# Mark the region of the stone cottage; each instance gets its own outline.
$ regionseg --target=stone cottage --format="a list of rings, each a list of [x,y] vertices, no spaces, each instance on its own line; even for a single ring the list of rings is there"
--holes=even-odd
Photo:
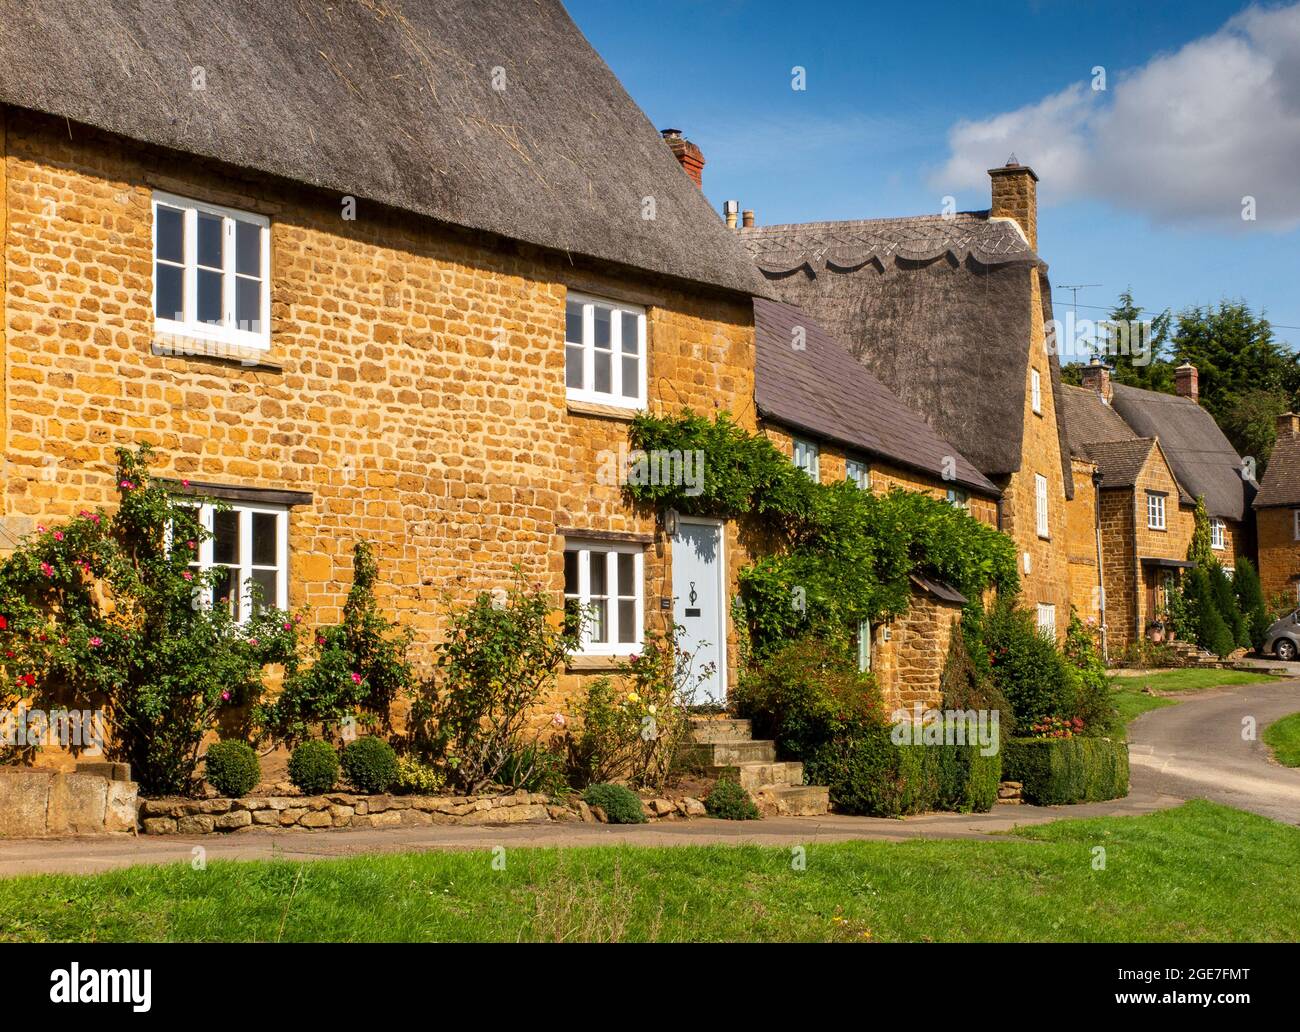
[[[824,482],[850,480],[862,489],[883,492],[896,488],[927,493],[968,510],[977,519],[995,526],[1000,490],[922,418],[907,407],[814,320],[796,306],[764,299],[754,300],[756,344],[756,397],[759,425],[768,438],[811,478]],[[914,577],[910,609],[902,617],[877,627],[865,622],[858,630],[858,667],[874,672],[889,708],[938,704],[941,696],[939,684],[952,632],[966,599],[949,585],[926,578]]]
[[[1203,498],[1211,521],[1212,550],[1217,559],[1228,569],[1249,549],[1249,506],[1255,485],[1243,476],[1242,462],[1209,413],[1198,405],[1196,368],[1181,366],[1176,377],[1178,394],[1170,395],[1113,383],[1108,368],[1096,362],[1083,369],[1083,387],[1063,386],[1065,421],[1076,474],[1076,493],[1069,505],[1069,547],[1073,601],[1080,614],[1102,624],[1108,654],[1115,659],[1163,617],[1170,588],[1188,565],[1187,556],[1195,525],[1194,510],[1197,497]]]
[[[1259,569],[1266,601],[1300,606],[1300,414],[1288,413],[1278,417],[1277,441],[1253,504],[1256,515]]]
[[[311,606],[311,621],[338,621],[357,539],[374,541],[387,593],[380,602],[416,631],[420,658],[440,633],[447,597],[460,602],[523,577],[600,614],[562,689],[634,652],[691,580],[699,589],[687,624],[703,657],[719,661],[706,693],[723,699],[736,659],[727,603],[743,558],[733,525],[685,520],[675,534],[626,505],[616,478],[601,478],[638,409],[728,410],[753,429],[753,294],[766,289],[745,254],[557,0],[248,5],[222,2],[113,4],[53,0],[10,17],[0,38],[0,333],[4,482],[0,537],[10,546],[36,525],[114,501],[113,449],[151,441],[163,476],[185,478],[232,509],[214,516],[202,563],[228,566],[234,583],[258,582],[278,607]]]
[[[1036,173],[1016,163],[990,170],[993,201],[990,210],[918,217],[758,226],[747,216],[737,232],[777,297],[806,311],[910,409],[924,416],[943,439],[960,443],[966,458],[998,489],[997,524],[1018,544],[1024,603],[1036,608],[1040,628],[1063,635],[1070,606],[1065,503],[1074,493],[1070,459],[1060,412],[1061,383],[1057,356],[1047,345],[1052,313],[1046,266],[1036,253]]]

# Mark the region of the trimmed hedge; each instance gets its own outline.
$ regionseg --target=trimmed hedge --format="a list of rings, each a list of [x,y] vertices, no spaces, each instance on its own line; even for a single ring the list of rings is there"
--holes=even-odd
[[[1024,800],[1039,805],[1054,805],[1108,800],[1127,796],[1129,788],[1129,763],[1126,743],[1102,738],[1076,737],[1063,739],[1013,739],[1004,745],[1004,778],[1022,783]]]
[[[1002,770],[1001,755],[982,756],[978,744],[895,745],[889,726],[866,729],[818,748],[806,764],[807,780],[812,784],[827,784],[832,805],[837,812],[873,816],[903,816],[937,809],[986,812],[995,804]]]
[[[305,794],[310,795],[322,794],[333,789],[338,781],[340,766],[338,755],[329,743],[319,740],[309,740],[300,744],[293,750],[288,765],[288,773],[291,782]]]
[[[396,753],[389,743],[375,736],[363,736],[347,744],[343,750],[341,760],[342,772],[349,783],[359,792],[370,794],[386,792],[398,779],[398,767]]]
[[[261,779],[260,762],[254,750],[246,743],[235,740],[223,740],[210,744],[205,757],[205,778],[221,795],[236,798],[244,796],[258,785]]]

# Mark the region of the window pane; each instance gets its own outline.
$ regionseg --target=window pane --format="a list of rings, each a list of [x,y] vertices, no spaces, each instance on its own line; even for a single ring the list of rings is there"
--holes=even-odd
[[[628,553],[617,553],[617,590],[619,595],[624,597],[636,595],[635,570],[635,555]]]
[[[636,605],[634,600],[620,600],[618,604],[618,642],[623,643],[631,643],[636,641],[636,634],[635,617]]]
[[[261,227],[255,224],[243,221],[236,221],[236,272],[253,277],[261,277]]]
[[[589,592],[592,597],[607,595],[607,554],[602,552],[591,552],[589,562]]]
[[[604,598],[597,600],[593,599],[589,607],[590,620],[588,630],[591,641],[603,643],[608,642],[609,638],[607,611],[607,602]]]
[[[622,379],[621,392],[624,397],[633,398],[639,397],[640,391],[639,377],[640,359],[635,357],[625,357],[621,359],[622,365]]]
[[[213,517],[213,562],[218,563],[227,563],[236,565],[240,564],[239,535],[239,513],[232,510],[214,512]]]
[[[638,332],[639,318],[636,314],[624,312],[621,313],[622,327],[621,349],[624,354],[640,354]]]
[[[598,392],[607,393],[611,392],[611,369],[612,351],[595,350],[593,354],[594,380],[594,390]]]
[[[583,314],[583,303],[569,300],[566,304],[566,342],[581,344],[583,340],[582,332]]]
[[[183,213],[177,209],[160,205],[157,209],[156,224],[156,257],[161,260],[183,264]]]
[[[237,277],[235,281],[236,297],[236,325],[239,329],[251,332],[261,332],[261,280]]]
[[[565,382],[567,387],[579,389],[583,388],[583,348],[573,346],[566,346],[566,365]]]
[[[594,307],[595,321],[595,338],[594,343],[597,348],[611,349],[611,310],[598,305]]]
[[[223,274],[200,269],[198,275],[197,319],[202,323],[222,323],[222,306]]]
[[[197,245],[197,260],[199,265],[218,269],[223,268],[223,220],[217,216],[199,213],[197,219],[198,226]]]
[[[251,574],[252,585],[250,592],[253,602],[253,610],[269,607],[278,607],[278,573],[274,570],[254,570]]]
[[[576,550],[566,550],[564,554],[564,594],[569,595],[576,595],[579,590],[578,568],[579,554]]]
[[[156,287],[156,315],[160,318],[182,321],[184,317],[183,304],[183,271],[181,267],[157,263],[155,267]]]
[[[219,567],[217,578],[214,583],[213,592],[213,598],[216,605],[226,607],[237,614],[238,592],[238,570],[233,567]]]
[[[278,518],[276,514],[253,512],[252,517],[252,564],[263,566],[278,566]]]

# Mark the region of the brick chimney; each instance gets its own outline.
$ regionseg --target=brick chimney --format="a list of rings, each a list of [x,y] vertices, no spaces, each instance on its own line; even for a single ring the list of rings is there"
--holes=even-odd
[[[1279,437],[1290,435],[1300,435],[1300,414],[1293,412],[1289,412],[1277,416],[1277,433]]]
[[[1013,154],[1005,166],[988,170],[991,180],[991,203],[990,216],[1011,218],[1017,222],[1032,248],[1037,249],[1037,211],[1036,192],[1037,174],[1028,166],[1019,165]]]
[[[683,137],[681,129],[663,129],[661,135],[682,167],[691,178],[697,187],[702,189],[702,174],[705,160],[699,147]]]
[[[1184,363],[1176,368],[1174,373],[1176,395],[1187,398],[1199,404],[1199,388],[1198,371],[1196,367],[1188,363]]]
[[[1098,359],[1094,357],[1091,363],[1082,369],[1082,386],[1097,392],[1108,405],[1113,398],[1113,392],[1110,375],[1110,369]]]

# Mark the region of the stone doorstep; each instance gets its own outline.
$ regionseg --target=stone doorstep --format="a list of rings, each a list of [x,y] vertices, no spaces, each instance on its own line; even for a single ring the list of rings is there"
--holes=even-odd
[[[787,785],[800,786],[804,785],[804,772],[802,763],[793,761],[776,761],[772,762],[750,762],[710,767],[705,770],[706,775],[716,778],[728,777],[736,781],[751,794],[766,786]]]

